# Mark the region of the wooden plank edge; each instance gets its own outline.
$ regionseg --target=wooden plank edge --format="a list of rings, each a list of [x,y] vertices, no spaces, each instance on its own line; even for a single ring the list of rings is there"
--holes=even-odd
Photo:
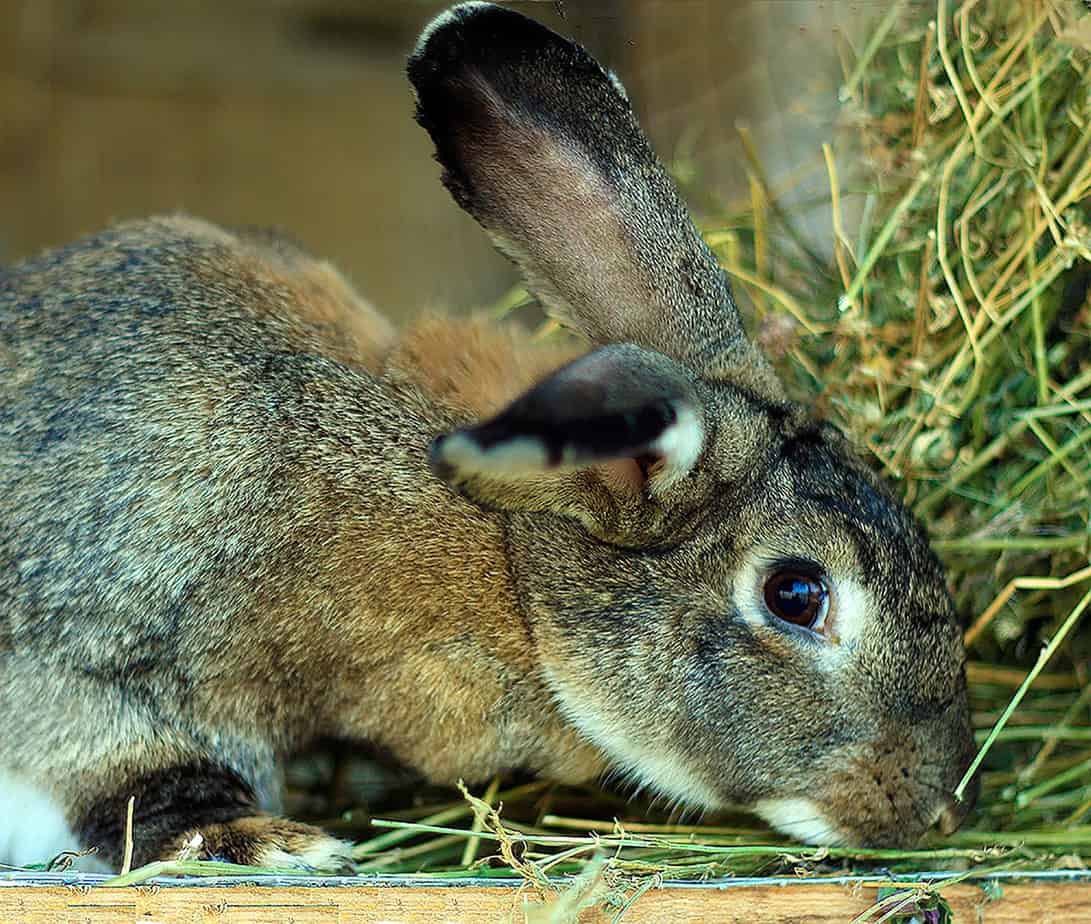
[[[290,886],[265,887],[215,886],[96,888],[66,886],[6,887],[0,888],[0,920],[6,924],[137,924],[351,924],[479,924],[508,921],[549,920],[538,895],[515,887],[399,887],[360,885],[321,888]],[[658,888],[647,891],[623,914],[623,924],[660,924],[664,922],[748,922],[805,922],[845,924],[874,906],[879,888],[877,883],[805,884],[733,888]],[[1091,922],[1091,881],[1003,882],[987,890],[978,884],[958,883],[941,890],[959,921],[989,924]],[[579,913],[580,924],[600,924],[613,920],[619,908],[599,906]]]

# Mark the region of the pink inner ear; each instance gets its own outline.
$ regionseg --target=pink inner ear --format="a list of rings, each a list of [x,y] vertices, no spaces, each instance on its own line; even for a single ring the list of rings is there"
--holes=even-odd
[[[656,455],[644,455],[639,457],[618,459],[596,464],[594,468],[599,472],[607,488],[612,491],[621,492],[642,492],[649,478],[654,477],[665,465],[664,459]]]
[[[636,459],[617,459],[595,465],[595,469],[599,472],[608,490],[618,493],[637,493],[642,491],[646,480],[645,470]]]

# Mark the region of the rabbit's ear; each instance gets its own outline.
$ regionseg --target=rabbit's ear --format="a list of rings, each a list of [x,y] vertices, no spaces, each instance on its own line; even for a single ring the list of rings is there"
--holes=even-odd
[[[746,338],[726,278],[692,222],[674,186],[643,135],[620,83],[583,49],[523,15],[485,3],[465,3],[440,16],[425,31],[409,61],[408,72],[418,97],[417,119],[432,136],[448,190],[490,234],[497,246],[520,266],[528,282],[550,310],[582,330],[594,343],[633,342],[672,356],[704,375],[753,362],[768,370]]]
[[[439,477],[479,503],[504,509],[549,511],[570,514],[586,520],[597,503],[595,495],[613,495],[610,506],[627,502],[637,506],[647,494],[661,494],[691,471],[705,447],[704,414],[686,370],[668,358],[627,343],[600,348],[567,365],[517,399],[492,420],[436,438],[432,448],[431,466]]]

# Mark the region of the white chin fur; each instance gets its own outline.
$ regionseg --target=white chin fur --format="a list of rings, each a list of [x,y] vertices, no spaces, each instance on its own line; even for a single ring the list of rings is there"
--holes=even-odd
[[[579,705],[578,697],[572,696],[559,678],[547,669],[547,673],[558,704],[565,715],[582,733],[608,756],[612,765],[621,771],[622,779],[677,801],[687,808],[714,809],[722,807],[723,802],[711,787],[687,770],[683,761],[672,754],[662,742],[647,741],[645,747],[639,744],[593,707]]]
[[[69,826],[60,807],[45,793],[35,787],[0,770],[0,864],[19,867],[46,863],[63,852],[77,852],[80,846]],[[92,855],[80,857],[73,863],[74,868],[87,872],[109,872],[107,865]]]
[[[752,806],[752,810],[774,828],[794,838],[802,844],[813,845],[831,845],[844,842],[845,838],[841,832],[814,801],[804,798],[765,799]]]

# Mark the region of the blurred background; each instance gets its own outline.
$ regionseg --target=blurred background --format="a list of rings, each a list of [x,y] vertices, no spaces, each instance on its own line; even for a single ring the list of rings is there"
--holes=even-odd
[[[222,223],[281,226],[343,269],[366,297],[396,319],[437,304],[456,310],[493,301],[512,284],[515,275],[442,189],[427,137],[415,124],[403,63],[421,26],[447,4],[411,0],[0,0],[0,262],[8,262],[123,218],[181,209]],[[886,0],[539,0],[508,3],[579,40],[620,75],[660,155],[678,169],[698,211],[715,212],[719,203],[747,194],[747,163],[738,126],[747,126],[772,184],[805,162],[820,165],[820,144],[831,138],[845,59],[862,22],[883,11]],[[828,250],[828,213],[803,222],[817,249]],[[791,185],[797,197],[827,190],[823,169]]]

